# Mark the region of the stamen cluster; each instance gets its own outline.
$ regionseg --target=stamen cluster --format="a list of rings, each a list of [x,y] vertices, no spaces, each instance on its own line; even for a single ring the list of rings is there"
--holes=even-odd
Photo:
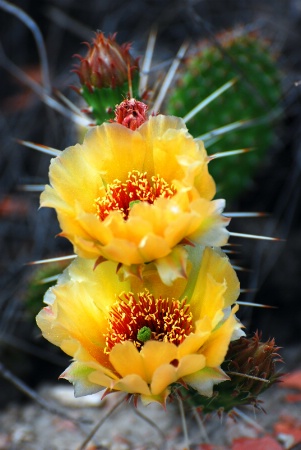
[[[126,221],[133,205],[138,202],[146,202],[152,205],[157,198],[170,198],[176,193],[176,189],[171,184],[171,186],[162,178],[158,175],[156,176],[152,176],[150,181],[148,180],[147,173],[142,173],[136,170],[135,170],[128,173],[128,179],[124,182],[122,182],[117,179],[111,184],[107,185],[107,192],[106,196],[95,200],[96,210],[97,215],[102,221],[109,215],[111,211],[120,211]]]
[[[189,306],[186,302],[172,299],[155,298],[147,291],[136,296],[131,293],[123,295],[123,298],[118,300],[112,308],[110,312],[109,326],[106,338],[106,346],[105,353],[109,353],[116,344],[125,341],[131,341],[139,350],[143,346],[143,342],[137,338],[140,330],[146,327],[151,331],[151,335],[150,339],[158,341],[170,342],[178,345],[192,332],[192,314]]]

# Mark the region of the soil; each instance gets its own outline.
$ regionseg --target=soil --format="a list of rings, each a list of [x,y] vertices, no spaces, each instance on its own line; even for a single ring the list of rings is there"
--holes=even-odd
[[[81,449],[94,450],[188,450],[246,450],[256,448],[270,450],[292,449],[297,450],[297,444],[301,445],[301,382],[298,390],[279,384],[271,388],[261,396],[263,411],[248,407],[239,408],[233,416],[215,414],[203,417],[201,413],[196,420],[194,411],[190,410],[185,411],[189,440],[189,448],[183,434],[183,428],[177,403],[169,403],[165,411],[161,406],[154,404],[145,407],[140,404],[136,410],[133,405],[124,402],[120,404],[121,394],[111,394],[101,401],[101,394],[96,394],[80,399],[74,399],[72,386],[66,385],[42,385],[37,393],[47,401],[48,407],[56,407],[60,414],[52,413],[33,402],[19,405],[15,403],[7,405],[0,416],[0,450],[77,450]],[[117,408],[102,424],[91,440],[84,445],[85,440],[91,429],[108,415],[112,408],[119,404]],[[301,378],[301,371],[296,374]],[[140,412],[147,418],[141,417]]]

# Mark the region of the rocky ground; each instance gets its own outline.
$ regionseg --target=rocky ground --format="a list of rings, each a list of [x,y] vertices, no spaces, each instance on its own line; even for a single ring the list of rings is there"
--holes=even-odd
[[[220,417],[216,414],[203,417],[190,410],[185,412],[189,441],[185,441],[182,422],[177,403],[168,404],[166,411],[154,404],[144,407],[140,404],[136,410],[131,404],[119,401],[123,398],[118,394],[112,394],[103,400],[99,394],[80,399],[74,399],[72,387],[62,382],[55,385],[42,385],[37,393],[46,400],[48,407],[56,409],[57,413],[51,412],[33,402],[24,404],[10,403],[0,414],[0,450],[160,450],[278,450],[287,449],[301,450],[301,370],[293,370],[282,382],[269,389],[261,398],[265,412],[246,407],[237,410],[234,418],[225,415]],[[91,440],[86,438],[96,425],[97,430]]]

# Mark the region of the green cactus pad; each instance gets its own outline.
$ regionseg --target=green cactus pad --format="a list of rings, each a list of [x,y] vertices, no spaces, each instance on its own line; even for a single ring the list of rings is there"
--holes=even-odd
[[[195,50],[193,55],[187,58],[176,84],[171,90],[166,105],[166,113],[183,117],[200,102],[226,83],[234,78],[238,79],[234,86],[223,93],[191,119],[187,123],[188,130],[195,138],[213,130],[237,121],[264,118],[263,123],[231,131],[219,137],[217,141],[207,149],[209,154],[244,148],[254,148],[254,151],[245,154],[218,159],[210,163],[210,171],[216,181],[219,194],[227,198],[232,199],[236,197],[247,187],[256,168],[263,159],[266,151],[274,140],[274,125],[270,119],[265,120],[278,109],[281,92],[279,70],[266,44],[253,35],[245,35],[221,42],[219,46],[206,44],[201,51]]]

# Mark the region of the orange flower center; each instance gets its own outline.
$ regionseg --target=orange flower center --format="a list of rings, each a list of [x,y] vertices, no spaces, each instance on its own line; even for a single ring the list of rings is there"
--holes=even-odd
[[[147,177],[147,173],[141,173],[135,170],[128,173],[128,179],[124,182],[117,180],[107,186],[107,193],[105,197],[100,197],[95,200],[96,210],[98,216],[102,221],[108,216],[111,211],[120,211],[122,214],[124,219],[127,219],[133,205],[138,202],[147,202],[152,205],[156,199],[160,197],[166,198],[170,198],[177,192],[173,185],[170,186],[164,179],[158,176],[152,176],[150,182]]]
[[[170,342],[178,345],[192,332],[192,316],[189,305],[184,301],[156,298],[147,291],[136,296],[131,293],[122,295],[126,300],[120,299],[112,308],[110,312],[108,331],[106,335],[106,344],[105,353],[109,354],[113,347],[118,343],[125,341],[132,341],[137,348],[141,349],[145,341],[150,339],[160,341]]]

